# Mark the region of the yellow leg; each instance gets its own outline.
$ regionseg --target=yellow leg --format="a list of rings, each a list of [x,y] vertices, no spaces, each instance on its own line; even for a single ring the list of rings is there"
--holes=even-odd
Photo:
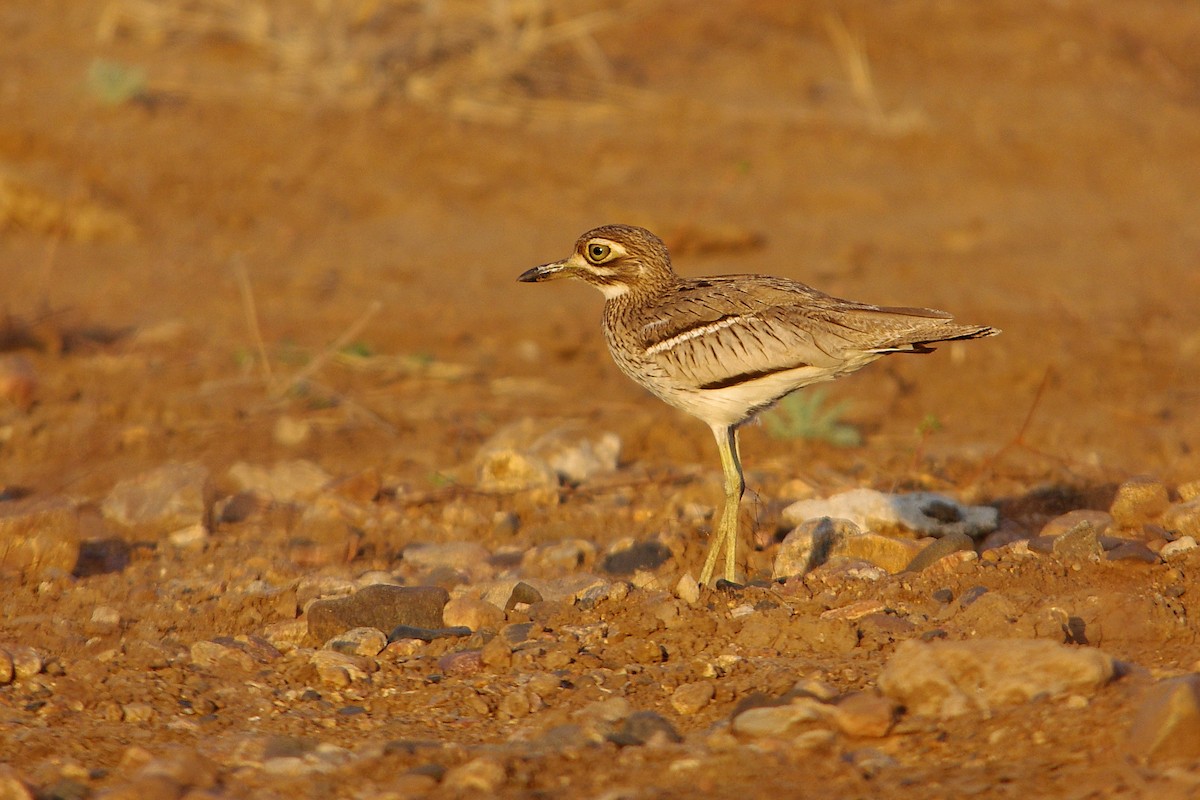
[[[699,581],[702,586],[708,584],[712,577],[721,549],[725,550],[725,568],[723,577],[731,582],[736,578],[736,550],[738,538],[738,522],[740,501],[745,487],[739,455],[736,427],[714,427],[713,431],[720,453],[725,482],[725,498],[721,518],[708,552]]]

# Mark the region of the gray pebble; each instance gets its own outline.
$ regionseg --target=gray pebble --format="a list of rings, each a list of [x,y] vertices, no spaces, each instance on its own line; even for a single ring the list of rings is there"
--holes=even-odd
[[[671,558],[671,551],[662,543],[654,539],[641,541],[631,541],[626,543],[624,547],[609,552],[602,561],[601,568],[606,572],[616,575],[628,575],[640,570],[655,570]]]
[[[514,586],[508,599],[504,606],[505,612],[511,611],[519,604],[527,604],[531,605],[543,601],[543,596],[540,591],[528,583],[521,581]]]
[[[657,743],[681,743],[682,738],[669,721],[655,711],[639,711],[631,714],[625,719],[618,729],[606,738],[619,746],[638,746]]]
[[[441,638],[454,638],[471,636],[473,632],[470,628],[463,626],[432,628],[425,628],[407,625],[399,625],[392,629],[387,637],[387,643],[408,639],[413,639],[428,642]]]
[[[1158,554],[1154,553],[1145,543],[1138,541],[1125,541],[1106,551],[1106,559],[1112,561],[1131,561],[1152,564],[1160,563],[1161,559]]]

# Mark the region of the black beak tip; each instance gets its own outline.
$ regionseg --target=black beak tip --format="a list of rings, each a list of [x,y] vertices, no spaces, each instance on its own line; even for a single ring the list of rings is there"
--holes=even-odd
[[[517,279],[520,282],[539,282],[542,278],[542,273],[540,267],[534,267],[522,273]]]

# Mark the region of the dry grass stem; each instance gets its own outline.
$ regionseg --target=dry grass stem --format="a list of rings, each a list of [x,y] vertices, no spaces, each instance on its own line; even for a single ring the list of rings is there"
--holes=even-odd
[[[327,346],[288,380],[271,393],[277,397],[286,394],[313,375],[356,338],[383,307],[381,302],[377,300],[372,302],[362,314],[344,330],[342,334]]]
[[[235,256],[233,260],[233,270],[238,283],[246,323],[253,339],[259,362],[264,372],[264,378],[269,390],[273,391],[275,380],[261,331],[253,292],[244,262],[240,256]]]

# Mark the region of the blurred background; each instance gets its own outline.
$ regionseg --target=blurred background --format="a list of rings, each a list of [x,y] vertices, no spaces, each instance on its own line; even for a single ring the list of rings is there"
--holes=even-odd
[[[0,483],[89,493],[163,458],[203,457],[213,464],[304,455],[339,471],[375,465],[401,487],[436,486],[501,426],[526,416],[580,418],[622,434],[624,462],[716,464],[705,427],[648,398],[612,367],[599,333],[601,297],[583,285],[517,285],[526,267],[565,256],[581,231],[611,221],[645,225],[666,238],[682,273],[767,272],[801,280],[833,294],[881,304],[933,306],[1006,331],[1001,338],[952,346],[924,359],[894,359],[831,387],[820,399],[865,447],[816,438],[801,448],[755,427],[743,439],[760,469],[825,482],[892,484],[930,473],[927,483],[981,486],[987,495],[1019,491],[1046,481],[1097,484],[1147,470],[1172,481],[1200,478],[1200,322],[1200,14],[1191,0],[1005,0],[985,4],[914,0],[892,2],[429,0],[11,0],[0,7],[0,208]]]

